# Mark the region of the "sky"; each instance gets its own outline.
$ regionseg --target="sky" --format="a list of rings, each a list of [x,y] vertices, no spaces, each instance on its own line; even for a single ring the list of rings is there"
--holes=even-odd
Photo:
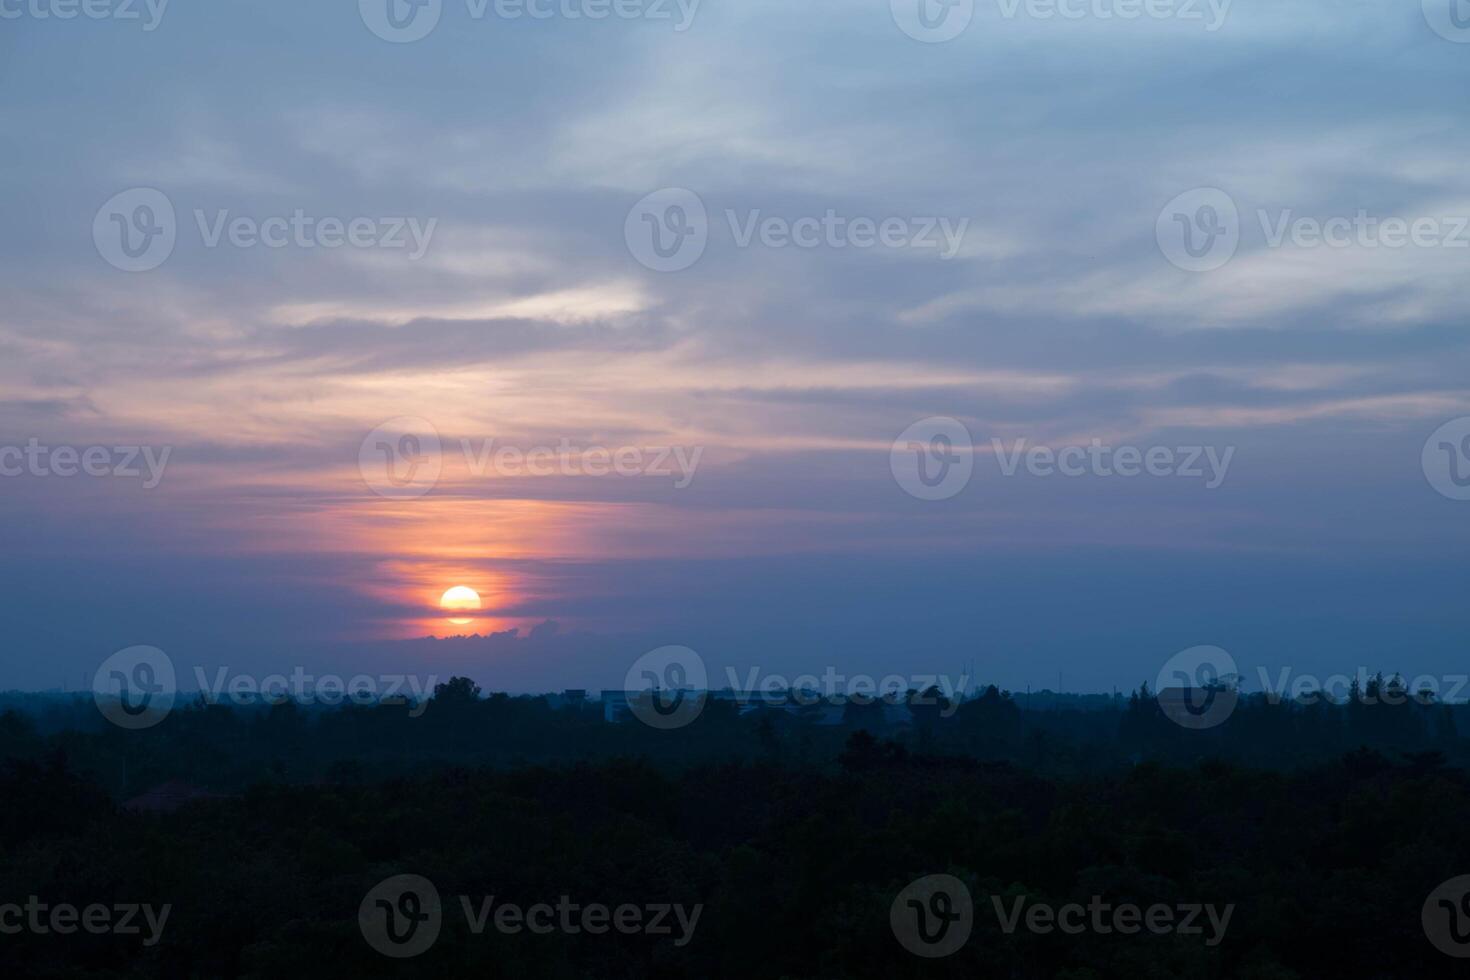
[[[617,687],[644,652],[673,643],[698,651],[712,674],[966,675],[1014,689],[1128,690],[1195,645],[1223,647],[1247,673],[1376,670],[1449,676],[1470,670],[1464,635],[1470,529],[1470,125],[1470,9],[1463,1],[1097,0],[808,0],[570,0],[150,3],[123,0],[0,0],[0,674],[0,688],[82,690],[108,655],[139,643],[165,649],[182,670],[464,673],[493,691]],[[484,602],[469,626],[448,622],[438,596],[463,584]]]

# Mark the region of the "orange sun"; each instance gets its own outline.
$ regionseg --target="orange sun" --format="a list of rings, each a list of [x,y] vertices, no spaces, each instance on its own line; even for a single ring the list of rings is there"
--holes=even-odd
[[[460,612],[474,610],[480,610],[482,606],[481,598],[475,590],[465,586],[456,586],[446,591],[441,598],[440,605],[441,609],[447,612]],[[469,625],[473,620],[469,618],[459,618],[451,616],[449,622],[456,625]]]

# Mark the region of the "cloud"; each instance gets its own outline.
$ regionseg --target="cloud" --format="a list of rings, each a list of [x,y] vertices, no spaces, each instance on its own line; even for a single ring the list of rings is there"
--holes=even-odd
[[[19,22],[3,43],[13,143],[0,161],[8,233],[0,243],[0,443],[171,446],[169,476],[152,492],[123,481],[0,479],[11,655],[0,668],[43,684],[35,653],[61,647],[68,667],[153,634],[194,649],[313,657],[349,639],[398,658],[441,583],[480,575],[498,601],[495,639],[412,646],[478,665],[481,682],[553,687],[614,681],[629,649],[691,637],[736,660],[744,647],[799,661],[815,647],[871,658],[957,656],[983,639],[1004,679],[1003,653],[1029,643],[1071,667],[1218,639],[1209,624],[1246,635],[1251,602],[1302,646],[1324,648],[1352,633],[1384,638],[1394,622],[1438,623],[1458,575],[1384,576],[1463,541],[1457,514],[1425,484],[1418,457],[1429,431],[1470,407],[1462,250],[1270,247],[1255,216],[1451,216],[1470,212],[1463,113],[1454,97],[1465,53],[1429,31],[1415,5],[1237,0],[1218,32],[1180,21],[1007,19],[985,2],[965,35],[939,46],[904,37],[883,2],[704,4],[686,33],[653,22],[469,21],[460,6],[422,43],[389,46],[370,35],[351,7],[270,2],[178,8],[146,39],[98,25]],[[991,438],[1043,444],[1215,445],[1238,449],[1229,483],[1207,494],[1183,482],[1002,478]],[[699,447],[705,455],[695,482],[472,473],[456,456],[461,439],[506,446]],[[194,212],[262,220],[301,211],[314,217],[436,220],[421,259],[383,248],[209,247]],[[727,217],[821,218],[830,211],[847,218],[969,221],[953,259],[916,249],[742,246]],[[932,506],[903,494],[889,468],[892,440],[917,418],[959,418],[977,441],[977,477],[964,495]],[[1167,263],[1154,236],[1160,207],[1194,186],[1227,190],[1245,222],[1240,251],[1218,272],[1187,274]],[[98,206],[129,185],[159,187],[179,213],[178,245],[159,269],[134,276],[106,264],[91,237]],[[416,501],[377,498],[358,469],[363,437],[402,415],[431,420],[450,454],[440,486]],[[639,265],[623,235],[630,207],[668,185],[697,192],[712,219],[706,250],[687,271],[659,274]],[[79,589],[98,598],[86,617],[68,616],[60,599]],[[931,636],[913,610],[946,611]]]

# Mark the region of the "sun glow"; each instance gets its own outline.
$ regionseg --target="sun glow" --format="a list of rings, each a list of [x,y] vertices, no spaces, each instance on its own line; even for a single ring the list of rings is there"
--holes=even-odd
[[[481,596],[474,590],[465,586],[455,586],[444,593],[440,600],[440,608],[447,612],[461,612],[482,609]],[[451,616],[449,622],[455,625],[469,625],[473,619]]]

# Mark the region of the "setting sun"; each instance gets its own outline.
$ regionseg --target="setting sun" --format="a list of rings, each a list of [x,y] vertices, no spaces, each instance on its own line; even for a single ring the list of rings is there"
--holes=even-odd
[[[455,586],[444,593],[440,601],[440,608],[449,612],[458,612],[474,610],[480,610],[482,606],[481,598],[475,590],[465,586]],[[467,625],[473,621],[469,618],[463,618],[451,617],[449,621],[456,625]]]

